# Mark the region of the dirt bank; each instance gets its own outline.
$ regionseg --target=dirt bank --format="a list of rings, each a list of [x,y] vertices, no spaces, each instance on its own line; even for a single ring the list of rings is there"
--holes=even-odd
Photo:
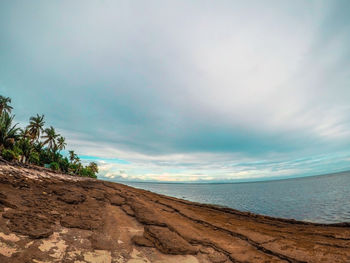
[[[203,205],[160,195],[119,184],[53,173],[43,168],[21,167],[0,162],[0,262],[77,262],[125,262],[129,263],[164,262],[182,262],[186,263],[211,262],[350,262],[350,225],[321,225],[271,218],[208,205]]]

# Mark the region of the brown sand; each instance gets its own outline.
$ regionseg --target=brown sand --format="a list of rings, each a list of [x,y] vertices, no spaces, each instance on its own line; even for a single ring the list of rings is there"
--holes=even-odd
[[[76,177],[54,173],[44,168],[26,167],[0,162],[0,262],[34,262],[38,263],[47,262],[125,262],[129,263],[166,262],[172,263],[223,262],[350,262],[350,224],[326,225],[307,223],[291,220],[285,220],[245,213],[230,209],[195,203],[160,195],[119,184],[91,179]]]

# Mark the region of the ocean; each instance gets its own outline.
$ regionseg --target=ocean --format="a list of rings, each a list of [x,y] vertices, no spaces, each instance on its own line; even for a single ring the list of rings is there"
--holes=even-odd
[[[343,172],[341,173],[293,179],[270,181],[242,183],[206,184],[185,183],[181,184],[175,183],[149,183],[131,182],[123,183],[136,188],[140,188],[162,194],[201,203],[215,204],[228,207],[242,211],[247,211],[259,214],[277,217],[321,223],[329,223],[350,222],[350,172]]]

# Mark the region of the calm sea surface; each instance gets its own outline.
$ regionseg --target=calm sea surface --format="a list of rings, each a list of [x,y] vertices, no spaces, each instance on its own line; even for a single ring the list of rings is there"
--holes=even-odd
[[[216,204],[233,208],[239,210],[277,217],[290,218],[314,222],[325,223],[350,222],[350,172],[312,177],[294,179],[275,181],[247,183],[213,184],[187,184],[143,183],[123,183],[131,186],[148,190],[158,193],[197,202],[204,203]]]

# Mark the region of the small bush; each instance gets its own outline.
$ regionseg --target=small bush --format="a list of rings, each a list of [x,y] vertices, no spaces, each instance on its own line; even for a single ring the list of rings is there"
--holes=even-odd
[[[48,149],[44,149],[39,152],[40,165],[49,164],[53,162],[52,157],[52,155]]]
[[[70,163],[68,169],[68,173],[71,174],[78,174],[79,168],[78,164],[76,164]]]
[[[80,176],[93,178],[97,178],[97,177],[93,171],[88,167],[85,167],[81,169],[80,172]]]
[[[32,152],[29,157],[29,162],[33,164],[38,165],[40,164],[40,158],[39,153],[35,152]]]
[[[2,152],[2,156],[4,159],[9,161],[18,160],[18,155],[15,151],[8,149],[4,149]]]
[[[67,173],[69,170],[69,166],[70,166],[69,162],[67,158],[60,158],[58,162],[59,164],[60,170],[63,172]]]
[[[55,171],[59,170],[59,164],[57,162],[54,162],[50,163],[50,169],[55,170]]]

